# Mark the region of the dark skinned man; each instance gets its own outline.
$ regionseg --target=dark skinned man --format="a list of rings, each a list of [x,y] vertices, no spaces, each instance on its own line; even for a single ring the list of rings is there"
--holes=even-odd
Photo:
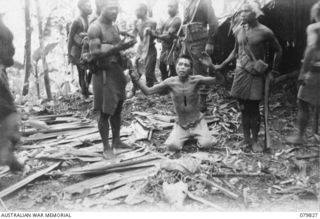
[[[150,95],[163,92],[167,90],[169,91],[174,104],[177,115],[176,123],[170,135],[165,143],[169,151],[173,151],[175,152],[180,151],[187,140],[192,138],[196,139],[199,148],[209,148],[215,144],[216,142],[209,131],[208,127],[203,115],[200,111],[200,103],[199,90],[202,84],[211,86],[223,80],[222,76],[218,74],[217,78],[213,77],[207,77],[199,75],[192,75],[192,58],[186,55],[181,55],[177,61],[176,68],[177,76],[169,78],[150,88],[144,85],[139,79],[138,74],[132,74],[133,80],[145,95]],[[200,62],[207,67],[213,70],[213,65],[209,56],[205,53],[203,53]]]
[[[18,114],[15,106],[14,99],[10,91],[9,86],[8,75],[7,77],[6,69],[14,64],[13,57],[15,53],[15,49],[13,45],[13,35],[3,22],[3,18],[4,14],[0,14],[0,165],[8,165],[11,170],[22,170],[23,166],[19,163],[13,153],[16,146],[19,142],[21,137],[19,129],[20,123],[20,118]]]
[[[87,31],[89,26],[88,17],[92,12],[91,6],[89,0],[79,0],[77,5],[80,12],[80,16],[74,20],[71,26],[69,35],[68,44],[68,55],[70,63],[77,66],[78,73],[79,79],[79,84],[81,89],[81,93],[86,97],[90,94],[88,90],[91,74],[87,74],[86,70],[80,63],[82,44],[83,39],[87,35]]]
[[[241,7],[241,11],[240,13],[242,24],[237,27],[234,32],[236,38],[235,47],[229,56],[221,65],[215,66],[216,70],[219,70],[223,68],[236,58],[237,60],[234,79],[232,87],[231,94],[233,97],[238,99],[242,116],[242,122],[244,137],[244,143],[247,151],[252,149],[255,152],[263,152],[263,147],[258,142],[258,135],[260,127],[260,120],[259,104],[263,96],[264,84],[265,77],[270,77],[277,70],[280,59],[281,58],[282,50],[272,31],[268,28],[258,22],[257,18],[260,13],[262,13],[256,3],[246,3]],[[255,66],[258,62],[254,60],[265,60],[266,52],[271,48],[275,51],[271,70],[269,74],[265,75],[267,71],[259,73]]]
[[[140,3],[135,11],[137,19],[134,24],[134,29],[133,34],[139,36],[141,42],[138,48],[138,54],[140,55],[140,59],[145,62],[145,75],[147,83],[147,86],[152,87],[156,79],[155,75],[155,71],[157,56],[157,52],[154,40],[156,39],[150,34],[152,30],[156,30],[156,22],[152,20],[152,19],[148,17],[148,9],[146,4]]]
[[[291,136],[286,139],[288,143],[296,144],[300,144],[304,143],[304,137],[308,124],[310,117],[310,107],[313,106],[320,107],[320,47],[319,43],[320,37],[320,1],[319,3],[314,4],[311,10],[311,16],[315,23],[311,24],[307,28],[307,46],[305,52],[303,64],[300,73],[298,81],[299,86],[298,99],[298,134]]]
[[[123,72],[121,60],[121,52],[133,46],[137,42],[133,39],[125,43],[120,37],[119,29],[113,24],[117,18],[119,8],[118,1],[114,0],[97,1],[97,8],[100,8],[101,12],[97,20],[90,25],[88,33],[90,52],[96,65],[96,71],[93,77],[94,107],[95,110],[100,112],[98,124],[99,131],[102,139],[104,151],[104,156],[108,159],[114,158],[113,148],[124,148],[129,147],[120,140],[121,115],[123,103],[126,97],[125,89],[126,85],[126,78]],[[108,141],[109,133],[109,120],[111,125],[112,135],[112,144],[111,147]]]
[[[159,68],[161,72],[161,76],[163,81],[169,76],[169,72],[170,70],[170,76],[176,76],[175,65],[175,58],[177,57],[172,56],[172,58],[168,59],[168,56],[173,44],[173,42],[180,27],[182,22],[180,17],[178,17],[178,1],[176,0],[169,0],[168,3],[168,11],[169,17],[164,24],[157,32],[159,31],[159,33],[152,32],[152,35],[161,40],[162,48],[160,58]],[[168,72],[168,68],[169,66],[169,71]]]

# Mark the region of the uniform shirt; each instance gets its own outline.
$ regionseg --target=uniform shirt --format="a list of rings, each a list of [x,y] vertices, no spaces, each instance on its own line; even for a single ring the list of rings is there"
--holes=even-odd
[[[202,24],[206,26],[209,25],[208,37],[208,41],[206,41],[210,44],[214,44],[214,36],[219,26],[218,22],[213,9],[211,0],[200,0],[199,6],[192,21],[193,22],[199,22],[204,23]],[[184,24],[188,24],[191,20],[195,11],[198,0],[189,0],[191,1],[189,5],[187,7],[184,12]]]
[[[173,17],[169,17],[160,30],[161,33],[164,34],[169,34],[172,36],[176,35],[180,27],[182,22],[181,20],[182,19],[177,16]],[[164,41],[166,40],[162,40],[162,48],[165,49],[170,49],[172,46],[174,39],[174,37],[171,37],[170,40]]]

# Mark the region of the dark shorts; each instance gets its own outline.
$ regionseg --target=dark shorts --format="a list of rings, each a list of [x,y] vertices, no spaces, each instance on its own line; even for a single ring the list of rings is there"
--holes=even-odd
[[[307,73],[306,74],[305,85],[300,87],[299,90],[298,94],[298,98],[302,100],[311,104],[319,106],[320,104],[320,72],[315,73],[309,72]]]
[[[264,78],[260,76],[255,76],[247,72],[238,66],[235,71],[235,74],[232,86],[231,93],[232,96],[239,99],[250,100],[261,100],[263,96],[263,92],[264,86],[263,81],[264,83]]]
[[[122,69],[120,65],[115,63],[116,64],[110,64],[107,70],[99,70],[99,72],[93,75],[92,81],[93,83],[94,107],[94,111],[100,111],[104,113],[109,115],[113,115],[118,105],[119,101],[125,100],[126,96],[125,90],[126,84],[126,79]],[[103,74],[106,74],[105,81],[103,80]]]

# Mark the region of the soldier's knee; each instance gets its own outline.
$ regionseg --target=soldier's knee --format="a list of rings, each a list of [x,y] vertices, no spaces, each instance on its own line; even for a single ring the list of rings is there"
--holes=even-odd
[[[216,144],[217,143],[216,139],[211,136],[207,136],[209,137],[203,138],[198,140],[198,147],[201,148],[209,148]]]

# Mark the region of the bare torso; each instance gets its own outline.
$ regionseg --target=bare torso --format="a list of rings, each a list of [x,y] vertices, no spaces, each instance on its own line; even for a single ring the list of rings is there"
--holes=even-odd
[[[247,49],[250,48],[256,59],[260,59],[265,60],[266,53],[267,51],[268,45],[267,43],[272,39],[273,35],[273,33],[265,26],[261,24],[258,24],[258,25],[252,28],[247,28],[249,29],[242,28],[240,29],[238,34],[237,35],[237,42],[239,46],[239,48],[238,53],[240,57],[244,50],[245,48],[246,54],[248,54],[251,58],[250,51]]]
[[[154,30],[155,28],[156,30],[156,22],[155,22],[152,20],[148,18],[149,19],[143,20],[140,19],[136,21],[135,26],[136,31],[141,41],[145,40],[144,39],[145,31],[145,29],[149,27],[150,28]],[[155,39],[153,38],[149,40],[152,42]]]
[[[199,109],[200,101],[198,92],[199,88],[199,81],[197,76],[190,76],[188,80],[184,82],[180,81],[179,76],[168,79],[166,83],[170,90],[172,99],[173,100],[178,119],[179,124],[183,125],[187,125],[196,121],[201,117],[200,107]]]

